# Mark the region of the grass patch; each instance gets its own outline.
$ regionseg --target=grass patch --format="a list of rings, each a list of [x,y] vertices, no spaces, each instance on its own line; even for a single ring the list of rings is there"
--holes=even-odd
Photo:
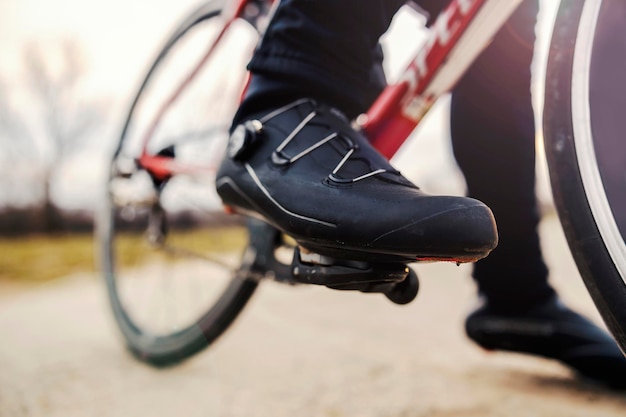
[[[99,249],[91,234],[69,234],[52,236],[40,235],[11,238],[0,238],[0,280],[6,280],[28,282],[42,282],[80,272],[95,272],[97,263],[96,253]],[[246,242],[246,230],[240,227],[230,227],[228,228],[217,228],[189,231],[178,231],[170,233],[167,241],[172,245],[179,245],[185,249],[200,253],[210,253],[240,250]],[[142,234],[123,233],[116,241],[116,255],[118,264],[122,266],[134,266],[145,262],[162,253],[149,246]],[[176,261],[181,257],[158,256],[169,261]]]
[[[91,234],[73,234],[71,235],[56,235],[52,236],[40,235],[15,238],[0,238],[0,279],[30,282],[40,282],[82,271],[95,271],[93,238]]]

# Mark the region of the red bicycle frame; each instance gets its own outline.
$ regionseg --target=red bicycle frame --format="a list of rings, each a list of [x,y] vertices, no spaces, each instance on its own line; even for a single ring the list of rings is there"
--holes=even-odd
[[[449,91],[482,50],[486,47],[495,34],[522,1],[520,0],[495,1],[491,0],[453,0],[437,18],[427,41],[405,70],[399,81],[385,89],[364,117],[357,121],[375,147],[388,158],[392,157],[409,136],[436,100],[443,94]]]
[[[393,156],[410,135],[433,104],[441,95],[449,91],[482,50],[487,46],[494,35],[500,29],[522,0],[452,0],[436,19],[428,39],[403,72],[399,80],[385,89],[366,114],[359,116],[356,122],[377,149],[389,159]],[[209,169],[208,167],[190,167],[179,164],[172,158],[149,154],[147,150],[148,143],[156,130],[162,116],[178,98],[210,57],[220,40],[234,21],[242,17],[253,0],[233,0],[228,3],[222,15],[224,24],[212,44],[187,76],[160,108],[143,138],[143,149],[139,161],[140,165],[158,179],[166,179],[174,174]],[[269,5],[278,3],[273,0],[266,0]]]

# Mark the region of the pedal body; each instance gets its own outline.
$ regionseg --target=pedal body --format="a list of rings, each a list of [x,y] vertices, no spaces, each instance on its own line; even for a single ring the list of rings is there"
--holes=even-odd
[[[304,250],[298,247],[294,251],[294,255],[291,267],[292,278],[295,282],[308,284],[323,285],[333,289],[359,291],[369,293],[383,293],[392,301],[397,304],[406,304],[410,302],[416,297],[419,287],[417,276],[407,265],[399,263],[370,263],[359,261],[336,259],[324,256]]]

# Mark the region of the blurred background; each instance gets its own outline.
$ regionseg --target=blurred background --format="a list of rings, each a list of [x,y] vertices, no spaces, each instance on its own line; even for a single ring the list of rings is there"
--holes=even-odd
[[[41,249],[50,243],[41,236],[82,234],[81,252],[88,262],[82,263],[77,256],[62,262],[58,256],[51,256],[60,264],[80,263],[82,269],[93,262],[91,249],[86,246],[92,226],[93,214],[103,190],[105,168],[118,136],[131,98],[148,65],[172,29],[198,2],[194,0],[165,1],[153,0],[90,2],[75,0],[1,0],[0,5],[0,236],[2,245],[14,247],[16,240],[4,238],[29,235],[36,254],[13,255],[12,259],[32,259],[32,266],[47,253]],[[405,173],[429,192],[464,193],[463,181],[452,159],[447,138],[447,100],[443,97],[394,162]],[[423,22],[408,14],[400,13],[385,40],[388,51],[387,69],[391,78],[405,63],[415,38],[424,37],[425,31],[419,27]],[[545,60],[545,49],[556,2],[544,1],[538,32],[540,43],[535,67],[536,107],[541,108],[541,85]],[[0,280],[23,278],[24,271],[9,265],[8,252],[0,249]],[[544,165],[539,161],[539,192],[545,206],[551,205]],[[66,273],[47,264],[47,268],[36,269],[31,280]]]
[[[71,0],[49,2],[36,0],[3,0],[0,4],[0,129],[1,145],[0,204],[6,207],[20,208],[52,206],[64,210],[91,210],[94,203],[94,188],[101,179],[103,157],[114,145],[128,101],[145,68],[173,26],[197,1],[84,2]],[[54,223],[44,227],[55,228]]]
[[[166,1],[120,1],[87,2],[76,0],[43,1],[39,0],[1,0],[0,5],[0,285],[14,280],[36,282],[84,269],[92,271],[94,260],[90,242],[94,210],[97,206],[98,196],[103,193],[105,168],[116,143],[129,102],[149,63],[171,31],[198,1],[194,0]]]

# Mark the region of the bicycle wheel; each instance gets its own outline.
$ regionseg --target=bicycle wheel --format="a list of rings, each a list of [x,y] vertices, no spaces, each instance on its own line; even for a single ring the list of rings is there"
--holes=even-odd
[[[214,189],[214,172],[227,141],[229,124],[237,107],[245,77],[245,64],[260,36],[256,27],[267,11],[268,1],[252,1],[242,16],[219,35],[225,25],[220,13],[228,1],[216,0],[202,5],[190,15],[166,42],[141,84],[128,113],[112,162],[102,211],[96,222],[101,264],[114,317],[129,348],[139,359],[154,365],[174,364],[196,353],[211,343],[226,330],[243,308],[256,288],[257,282],[241,272],[241,255],[249,242],[246,224],[240,217],[223,215],[220,201]],[[138,159],[146,153],[158,155],[185,168],[163,178],[146,169]],[[215,44],[209,60],[203,61],[209,46]],[[171,91],[179,91],[174,99]]]
[[[546,152],[555,202],[571,251],[586,285],[607,326],[614,335],[622,350],[626,352],[626,144],[624,138],[626,107],[626,85],[623,80],[626,72],[626,3],[622,0],[569,0],[561,3],[554,30],[547,71],[544,123]]]

